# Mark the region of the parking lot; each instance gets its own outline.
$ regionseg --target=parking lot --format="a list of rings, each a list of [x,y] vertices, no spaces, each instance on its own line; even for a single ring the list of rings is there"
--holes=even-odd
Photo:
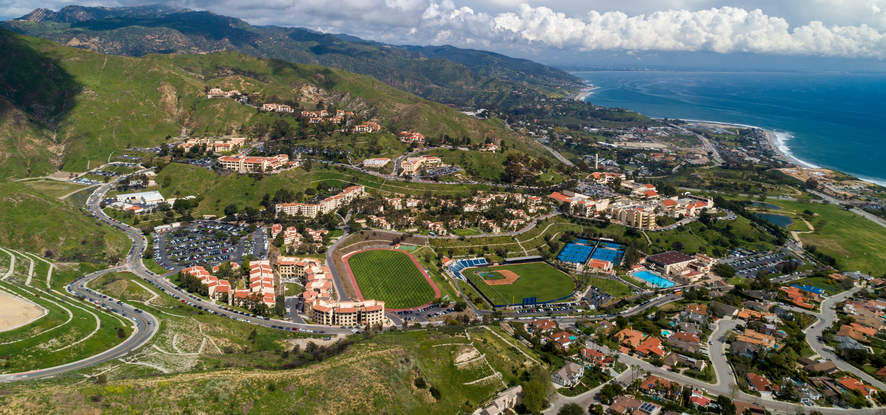
[[[155,236],[154,259],[160,265],[168,269],[198,265],[213,266],[228,261],[241,262],[243,257],[250,256],[257,258],[265,258],[267,248],[267,237],[264,228],[258,228],[249,233],[249,227],[242,225],[217,221],[195,221],[190,226]]]
[[[784,263],[793,261],[800,265],[804,264],[801,260],[791,253],[783,251],[752,252],[744,250],[737,250],[732,252],[729,256],[719,261],[733,267],[736,271],[736,275],[746,278],[756,277],[761,270],[764,270],[771,274],[779,274],[778,266]]]

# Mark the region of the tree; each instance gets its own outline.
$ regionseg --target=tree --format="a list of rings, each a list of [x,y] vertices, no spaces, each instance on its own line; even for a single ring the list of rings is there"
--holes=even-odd
[[[727,264],[719,263],[712,267],[712,271],[722,278],[727,279],[731,278],[735,276],[735,271],[733,267]]]
[[[579,405],[574,403],[570,403],[565,405],[558,411],[558,415],[584,415],[585,413]]]
[[[523,397],[523,403],[527,410],[532,413],[538,413],[544,410],[547,393],[547,376],[543,369],[535,367],[529,375],[528,379],[521,384]]]
[[[417,388],[422,389],[427,388],[427,385],[423,377],[418,376],[414,381],[414,384]]]
[[[431,386],[429,390],[430,394],[434,397],[434,399],[439,401],[440,400],[442,395],[441,394],[439,390],[434,386]]]

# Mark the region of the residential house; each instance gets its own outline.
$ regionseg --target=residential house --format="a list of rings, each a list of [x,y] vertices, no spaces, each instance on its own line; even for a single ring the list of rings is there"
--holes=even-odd
[[[601,351],[596,349],[592,349],[587,347],[581,348],[580,354],[583,360],[595,366],[603,368],[611,366],[614,362],[614,358],[612,356],[608,356]]]
[[[552,374],[552,382],[563,387],[573,387],[579,383],[584,374],[584,367],[576,363],[569,361],[567,361],[565,365]]]
[[[746,373],[746,378],[750,387],[754,390],[760,393],[764,396],[770,395],[774,392],[777,393],[781,390],[778,385],[772,383],[769,379],[762,375],[751,372]]]

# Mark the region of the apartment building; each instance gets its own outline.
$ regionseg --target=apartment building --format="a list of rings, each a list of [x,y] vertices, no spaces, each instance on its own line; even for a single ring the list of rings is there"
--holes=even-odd
[[[219,165],[224,169],[236,171],[240,173],[264,172],[281,168],[287,165],[289,161],[288,155],[284,154],[269,157],[251,156],[241,155],[227,156],[220,157],[218,160]]]
[[[317,300],[305,309],[308,317],[316,324],[339,326],[368,326],[383,325],[385,320],[384,312],[385,308],[385,302],[373,300],[339,302],[331,301]]]

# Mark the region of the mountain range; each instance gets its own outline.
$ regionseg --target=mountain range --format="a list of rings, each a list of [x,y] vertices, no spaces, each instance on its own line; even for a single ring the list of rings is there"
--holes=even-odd
[[[259,58],[232,51],[203,54],[154,54],[137,57],[116,56],[59,45],[53,42],[0,29],[0,131],[0,178],[37,176],[57,171],[79,171],[101,164],[127,147],[155,146],[186,129],[196,136],[235,134],[262,136],[280,122],[291,123],[290,119],[265,113],[231,99],[207,99],[206,92],[209,88],[235,89],[250,94],[251,102],[284,102],[301,109],[313,109],[323,105],[357,112],[362,119],[377,119],[390,131],[413,129],[424,132],[429,137],[450,137],[479,143],[492,138],[508,143],[510,148],[543,152],[538,145],[513,133],[498,119],[481,120],[385,84],[371,77],[334,68]]]
[[[564,96],[581,89],[584,84],[582,80],[564,71],[527,60],[512,58],[496,53],[445,46],[412,46],[383,44],[345,35],[319,33],[308,29],[271,26],[253,26],[242,20],[206,12],[155,5],[117,8],[68,6],[58,11],[38,9],[20,18],[1,23],[5,27],[13,31],[47,39],[69,46],[111,54],[129,56],[178,53],[196,54],[226,51],[236,51],[257,57],[279,59],[291,62],[330,66],[373,77],[395,87],[434,101],[466,108],[476,107],[501,108],[516,97]]]

